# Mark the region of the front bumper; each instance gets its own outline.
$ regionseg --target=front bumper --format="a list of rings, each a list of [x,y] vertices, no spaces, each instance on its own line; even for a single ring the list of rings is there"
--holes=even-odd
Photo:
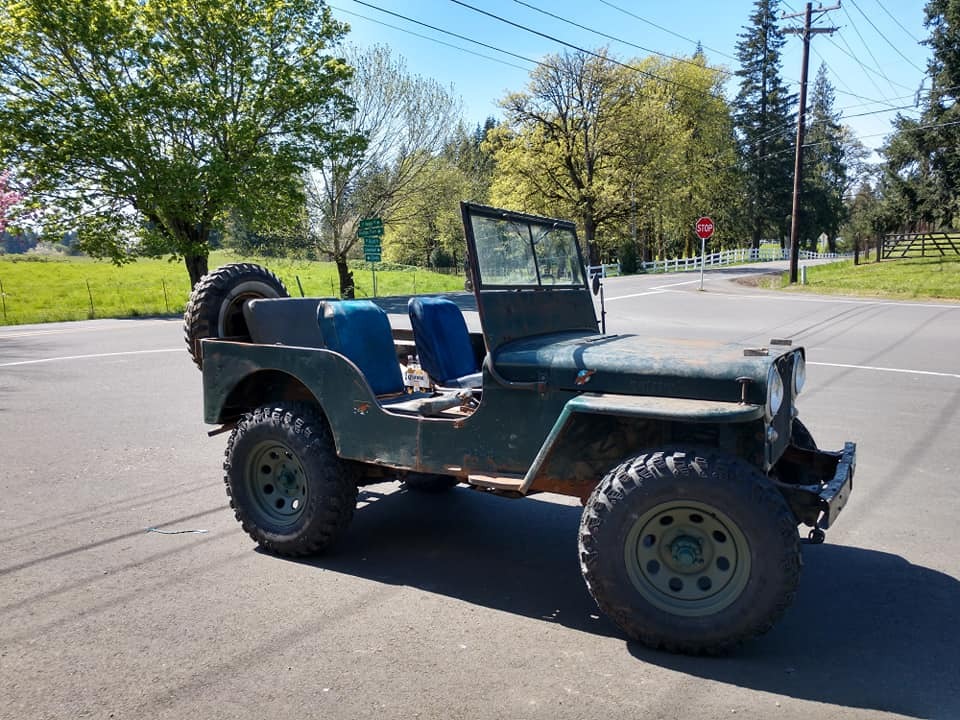
[[[779,463],[775,483],[788,502],[797,518],[798,522],[825,530],[831,527],[846,504],[852,491],[856,464],[856,443],[846,442],[842,451],[807,450],[790,446]]]
[[[846,442],[844,448],[838,455],[834,477],[819,491],[820,505],[822,513],[818,526],[823,529],[829,528],[834,522],[846,503],[852,490],[856,463],[856,445],[852,442]]]

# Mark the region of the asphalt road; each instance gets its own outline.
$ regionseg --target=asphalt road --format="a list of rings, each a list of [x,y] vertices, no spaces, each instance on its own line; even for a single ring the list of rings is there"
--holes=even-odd
[[[723,659],[688,658],[653,652],[628,641],[598,613],[580,578],[575,550],[580,508],[562,497],[507,501],[459,488],[440,498],[400,492],[391,484],[368,488],[345,540],[329,555],[302,563],[258,553],[228,510],[220,469],[226,436],[208,437],[201,421],[201,380],[183,346],[178,320],[109,320],[0,329],[0,718],[506,718],[945,718],[960,718],[960,530],[960,304],[869,301],[765,292],[730,282],[749,269],[708,273],[704,293],[693,275],[609,279],[605,288],[609,331],[765,344],[772,337],[790,337],[808,347],[809,378],[800,414],[823,448],[858,441],[858,467],[853,497],[823,546],[807,546],[797,602],[773,631]]]

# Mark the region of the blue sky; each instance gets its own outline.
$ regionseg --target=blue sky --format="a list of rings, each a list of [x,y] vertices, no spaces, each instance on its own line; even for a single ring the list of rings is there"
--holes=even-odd
[[[416,24],[381,11],[386,10],[533,60],[565,49],[563,45],[478,13],[451,0],[329,0],[334,16],[352,25],[348,40],[361,46],[380,42],[405,58],[411,72],[438,80],[462,98],[467,122],[473,126],[489,115],[500,116],[497,100],[507,92],[524,89],[532,63]],[[829,79],[836,89],[836,107],[868,148],[880,147],[897,112],[916,117],[915,96],[923,81],[929,50],[916,41],[925,39],[922,0],[843,0],[841,9],[824,14],[814,26],[839,28],[833,35],[816,35],[811,42],[810,83],[822,61],[827,63]],[[737,70],[735,44],[754,7],[752,0],[676,0],[669,2],[646,0],[461,0],[467,4],[589,50],[606,45],[622,59],[653,54],[626,43],[670,55],[692,55],[699,40],[711,64]],[[799,88],[801,45],[799,36],[792,35],[784,48],[782,74],[795,92]],[[782,12],[803,12],[804,2],[781,2]],[[612,37],[605,37],[543,14],[537,8]],[[781,27],[802,26],[801,18],[781,21]],[[727,81],[728,98],[736,94],[736,78]]]

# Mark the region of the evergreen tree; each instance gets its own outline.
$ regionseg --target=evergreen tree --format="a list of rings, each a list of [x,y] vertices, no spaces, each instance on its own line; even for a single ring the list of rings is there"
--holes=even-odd
[[[953,228],[960,226],[960,108],[957,103],[960,93],[960,0],[930,0],[925,7],[925,22],[931,33],[924,43],[933,49],[928,65],[931,88],[922,101],[923,112],[919,119],[898,116],[894,122],[895,130],[883,148],[885,162],[881,188],[883,192],[883,216],[886,230],[918,230],[931,226]]]
[[[804,239],[812,249],[821,233],[827,234],[830,250],[835,252],[835,240],[846,214],[844,196],[848,188],[848,166],[850,149],[845,141],[849,134],[839,122],[839,114],[834,111],[834,90],[827,77],[826,64],[821,64],[815,80],[807,116],[803,181],[801,196],[801,217],[800,234],[801,247]]]
[[[785,42],[783,34],[776,24],[779,2],[775,0],[756,0],[755,9],[736,48],[741,67],[736,73],[740,80],[740,89],[733,103],[735,126],[739,136],[744,173],[747,179],[750,223],[753,247],[758,247],[761,239],[772,236],[782,239],[788,234],[792,200],[794,104],[795,100],[780,77],[780,51]]]

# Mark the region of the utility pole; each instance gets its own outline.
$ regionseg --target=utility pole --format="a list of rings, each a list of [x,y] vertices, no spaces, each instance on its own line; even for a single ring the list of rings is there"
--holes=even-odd
[[[790,247],[790,283],[795,284],[798,279],[800,198],[802,183],[802,161],[804,140],[809,52],[809,45],[812,34],[834,33],[838,28],[811,28],[812,3],[806,2],[805,12],[788,15],[783,15],[781,19],[804,17],[804,27],[783,29],[785,34],[801,34],[803,44],[799,107],[795,153],[794,181],[792,203]],[[840,5],[839,0],[837,5],[825,8],[822,4],[815,11],[820,14],[839,9]]]

